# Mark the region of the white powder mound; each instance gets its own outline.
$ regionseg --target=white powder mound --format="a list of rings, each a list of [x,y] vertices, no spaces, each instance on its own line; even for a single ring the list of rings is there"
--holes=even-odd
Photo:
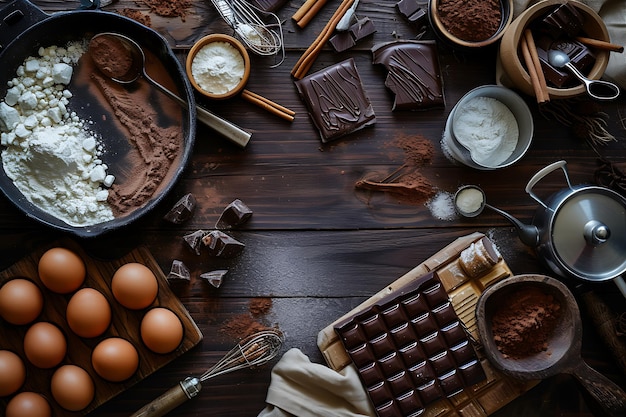
[[[85,226],[112,220],[114,215],[107,202],[108,190],[114,179],[106,171],[108,167],[99,159],[102,149],[100,138],[86,129],[87,123],[68,109],[69,101],[73,94],[65,88],[71,79],[73,67],[85,51],[83,43],[76,43],[64,48],[54,46],[39,49],[39,57],[28,57],[17,71],[16,77],[9,82],[9,88],[0,108],[0,142],[4,147],[1,156],[5,172],[22,194],[34,205],[73,226]]]
[[[229,92],[238,86],[242,79],[245,71],[245,65],[243,57],[239,51],[228,42],[217,41],[219,42],[212,42],[202,47],[197,53],[192,62],[191,68],[194,79],[202,89],[210,93],[217,94],[224,94]]]
[[[440,220],[450,221],[455,219],[457,217],[454,205],[453,199],[453,195],[448,192],[440,191],[430,200],[426,204],[426,206],[434,217]]]

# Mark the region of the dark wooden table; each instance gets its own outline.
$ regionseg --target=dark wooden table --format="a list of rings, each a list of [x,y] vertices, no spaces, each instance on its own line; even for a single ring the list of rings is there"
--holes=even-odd
[[[532,174],[556,160],[565,158],[573,183],[593,183],[598,157],[586,141],[576,137],[569,128],[540,114],[533,99],[526,96],[535,120],[535,139],[528,154],[517,165],[495,172],[473,170],[450,161],[441,151],[440,141],[448,111],[465,92],[477,86],[495,83],[496,49],[467,53],[438,43],[446,100],[446,108],[419,112],[391,112],[393,96],[384,86],[384,69],[372,65],[370,49],[375,43],[416,38],[419,30],[408,24],[395,8],[395,1],[362,0],[357,13],[373,20],[378,32],[351,50],[338,54],[326,48],[315,62],[312,72],[349,57],[354,57],[377,116],[376,125],[323,146],[289,75],[292,67],[338,6],[339,0],[330,0],[305,30],[298,29],[290,19],[302,1],[288,1],[278,12],[284,23],[286,58],[281,67],[269,68],[274,60],[253,55],[253,69],[247,88],[298,112],[292,124],[277,118],[240,98],[214,103],[198,97],[198,102],[253,133],[247,149],[239,149],[204,126],[199,126],[192,160],[184,176],[161,206],[131,226],[95,239],[79,241],[87,251],[101,258],[116,258],[141,245],[147,246],[166,274],[175,258],[183,261],[192,271],[191,283],[172,287],[205,336],[200,345],[93,412],[92,416],[127,416],[189,375],[198,375],[216,362],[237,340],[222,329],[229,320],[249,312],[250,301],[256,298],[272,298],[271,311],[256,318],[265,325],[278,327],[287,336],[284,349],[299,348],[315,362],[324,363],[315,341],[319,331],[458,237],[478,230],[493,238],[514,273],[548,273],[531,250],[520,242],[514,228],[503,218],[489,211],[474,219],[437,220],[425,205],[410,205],[380,193],[367,194],[355,191],[354,182],[373,173],[389,173],[404,163],[403,150],[394,144],[399,137],[422,136],[434,143],[435,157],[420,169],[439,191],[454,192],[460,185],[474,183],[484,187],[490,203],[505,210],[525,222],[530,222],[537,205],[523,190]],[[259,369],[238,371],[206,382],[200,395],[172,412],[171,416],[254,416],[262,409],[270,378],[271,365]],[[194,40],[213,32],[233,33],[208,1],[194,1],[184,19],[158,16],[139,0],[121,0],[105,7],[109,12],[131,7],[151,16],[151,26],[165,36],[183,61]],[[568,376],[558,376],[545,381],[495,414],[499,416],[594,416],[576,382]],[[230,260],[194,255],[180,238],[188,232],[212,227],[224,207],[238,197],[255,212],[251,220],[231,234],[247,246],[241,255]],[[0,266],[7,267],[40,245],[58,239],[61,235],[28,219],[5,199],[0,197]],[[626,378],[582,308],[584,323],[583,358],[590,364],[626,389]],[[605,105],[609,131],[618,139],[598,149],[614,163],[626,163],[625,128],[619,121],[626,99]],[[199,202],[193,219],[179,227],[161,219],[177,199],[191,192]],[[200,273],[221,268],[230,270],[219,290],[198,279]],[[59,0],[39,0],[34,2],[49,13],[71,10],[78,4]],[[594,292],[624,305],[612,283],[594,285]],[[557,176],[542,183],[547,195],[564,187],[563,179]],[[583,290],[578,283],[568,282],[576,292]],[[435,39],[429,29],[423,39]]]

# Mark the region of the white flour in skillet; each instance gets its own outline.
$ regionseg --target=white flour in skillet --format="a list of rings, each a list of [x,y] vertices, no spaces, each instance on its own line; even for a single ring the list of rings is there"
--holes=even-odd
[[[22,194],[34,205],[73,226],[88,226],[113,219],[113,213],[107,201],[109,187],[115,179],[106,172],[107,166],[99,159],[102,151],[101,139],[87,129],[89,122],[82,120],[67,107],[73,94],[67,89],[73,72],[73,68],[86,50],[86,44],[76,42],[63,47],[53,46],[39,49],[37,57],[28,57],[18,69],[16,77],[9,82],[7,94],[0,104],[0,142],[4,147],[1,156],[5,172]]]

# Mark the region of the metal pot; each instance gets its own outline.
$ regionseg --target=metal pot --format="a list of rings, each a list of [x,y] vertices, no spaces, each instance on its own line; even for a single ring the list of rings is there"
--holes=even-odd
[[[626,272],[626,199],[619,194],[605,187],[590,185],[573,186],[570,181],[565,161],[558,161],[540,170],[529,181],[525,189],[528,194],[540,204],[533,218],[531,225],[525,225],[502,210],[488,206],[511,221],[516,227],[523,243],[534,248],[546,265],[555,273],[564,277],[572,277],[586,281],[595,282],[613,280],[626,298],[626,284],[622,275]],[[547,175],[559,168],[563,171],[568,187],[553,194],[544,201],[532,191],[536,184]]]
[[[76,10],[48,15],[27,0],[16,0],[3,7],[0,11],[0,21],[2,25],[0,32],[0,96],[5,97],[8,82],[14,75],[18,67],[29,56],[36,55],[39,48],[54,45],[62,46],[71,41],[88,39],[96,33],[114,30],[133,39],[148,51],[157,57],[171,78],[180,95],[188,104],[188,108],[182,108],[181,127],[184,142],[181,148],[181,152],[161,186],[147,203],[125,216],[91,226],[75,227],[68,224],[30,203],[7,176],[0,164],[0,188],[9,200],[28,216],[46,225],[83,237],[92,237],[131,223],[154,208],[174,186],[189,161],[195,140],[196,124],[195,100],[192,87],[180,62],[165,39],[157,32],[133,20],[118,14],[95,10]],[[103,156],[104,161],[110,166],[123,159],[130,145],[127,140],[109,132],[99,132],[106,138],[119,137],[106,143],[108,162]],[[90,109],[97,105],[87,94],[73,94],[77,108]]]

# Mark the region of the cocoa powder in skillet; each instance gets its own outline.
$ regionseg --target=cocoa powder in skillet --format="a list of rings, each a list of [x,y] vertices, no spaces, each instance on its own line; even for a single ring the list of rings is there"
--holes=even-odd
[[[510,295],[509,299],[501,301],[501,307],[496,310],[492,318],[492,332],[498,350],[506,357],[517,359],[523,358],[548,350],[547,343],[554,331],[561,312],[561,307],[559,303],[552,295],[535,288],[525,288]]]

